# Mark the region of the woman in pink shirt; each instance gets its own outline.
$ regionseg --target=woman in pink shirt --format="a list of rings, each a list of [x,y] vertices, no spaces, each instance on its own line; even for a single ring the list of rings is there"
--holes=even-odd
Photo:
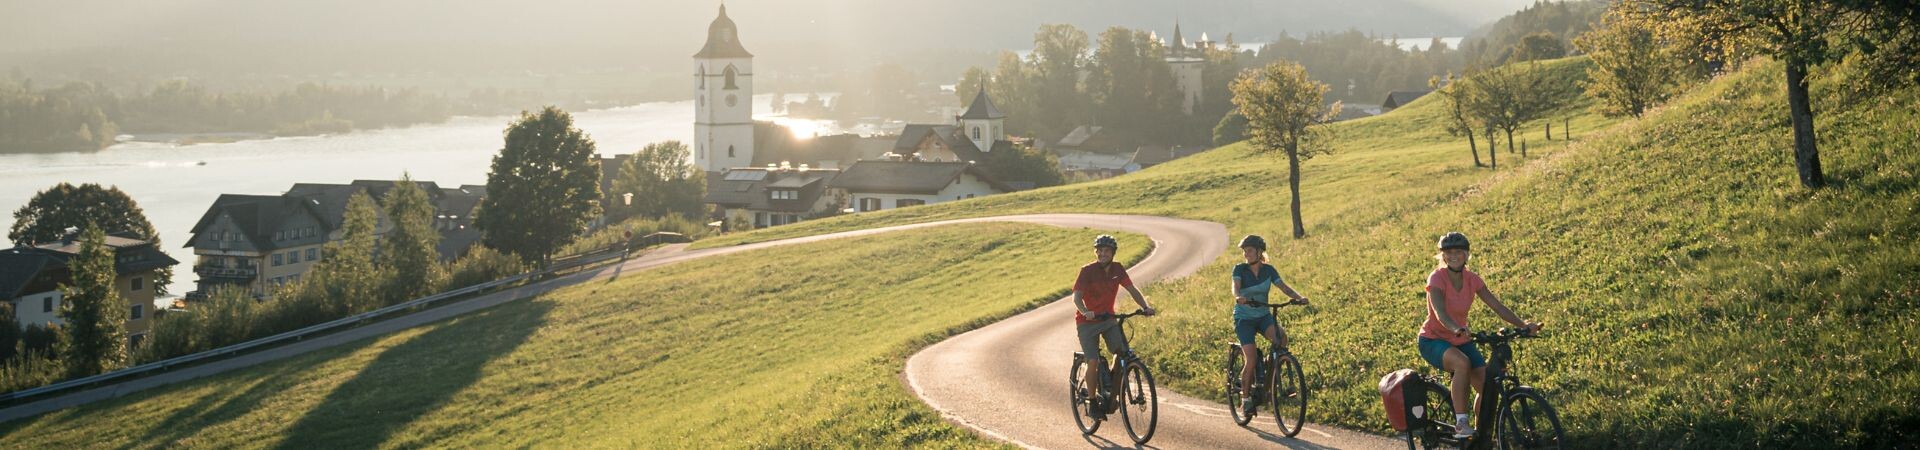
[[[1451,395],[1456,417],[1456,435],[1463,438],[1473,434],[1469,419],[1469,389],[1478,390],[1484,381],[1486,360],[1474,344],[1468,326],[1468,311],[1476,295],[1504,321],[1537,333],[1541,324],[1522,320],[1507,308],[1476,273],[1466,269],[1470,250],[1469,240],[1461,233],[1451,232],[1438,241],[1439,254],[1435,257],[1443,263],[1431,273],[1427,282],[1427,316],[1419,333],[1418,344],[1421,356],[1434,367],[1451,373]]]

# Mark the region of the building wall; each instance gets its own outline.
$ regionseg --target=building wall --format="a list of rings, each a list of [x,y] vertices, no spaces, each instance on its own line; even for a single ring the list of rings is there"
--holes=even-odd
[[[1181,59],[1170,59],[1169,64],[1176,83],[1176,87],[1182,96],[1182,109],[1185,114],[1192,114],[1195,105],[1201,97],[1203,89],[1202,72],[1203,60],[1198,58],[1183,58]]]
[[[696,165],[705,171],[723,171],[728,168],[750,166],[754,149],[752,117],[753,73],[751,58],[718,58],[714,59],[695,59],[695,103],[696,109],[694,147]],[[735,89],[727,89],[725,75],[729,65],[735,69]],[[731,97],[735,100],[729,105],[727,98]],[[733,150],[732,156],[727,153],[730,146]]]
[[[156,298],[155,277],[157,270],[121,275],[115,279],[116,290],[129,314],[125,329],[130,339],[150,332],[154,318],[153,302]],[[24,295],[12,300],[17,322],[23,329],[29,325],[64,324],[64,320],[59,317],[59,311],[65,301],[62,291],[55,290]],[[136,318],[131,315],[135,306],[140,307],[140,317]],[[140,289],[133,289],[135,279],[139,279]]]
[[[858,212],[863,199],[879,199],[881,204],[878,210],[893,209],[897,207],[897,201],[903,199],[911,199],[924,201],[926,205],[996,194],[1001,193],[971,174],[963,174],[960,178],[934,195],[918,194],[866,193],[857,192],[851,193],[849,206],[855,208]]]

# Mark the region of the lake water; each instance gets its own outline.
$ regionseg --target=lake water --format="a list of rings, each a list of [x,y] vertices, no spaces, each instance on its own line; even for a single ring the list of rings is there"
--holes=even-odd
[[[168,291],[177,296],[193,289],[192,252],[183,247],[195,222],[221,193],[278,195],[297,182],[344,184],[357,179],[395,179],[408,172],[417,180],[437,182],[442,187],[485,183],[492,158],[503,144],[503,131],[514,116],[456,117],[444,123],[395,129],[357,131],[347,134],[178,146],[164,143],[125,142],[100,152],[0,155],[0,231],[12,227],[12,214],[36,193],[60,182],[113,184],[131,195],[160,233],[167,253],[182,262]],[[692,141],[694,109],[692,101],[654,103],[573,113],[575,124],[595,141],[599,152],[606,155],[633,153],[647,143],[669,140]],[[838,130],[831,122],[787,119],[775,116],[756,116],[812,132],[831,133]],[[764,112],[770,95],[755,96],[755,109]]]

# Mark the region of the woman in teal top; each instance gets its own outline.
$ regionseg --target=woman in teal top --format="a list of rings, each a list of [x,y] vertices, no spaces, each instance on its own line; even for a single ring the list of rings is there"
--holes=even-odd
[[[1300,295],[1284,282],[1274,268],[1267,264],[1266,245],[1263,238],[1257,235],[1248,235],[1239,244],[1246,262],[1235,266],[1232,271],[1235,304],[1232,315],[1235,326],[1235,332],[1245,360],[1250,362],[1258,360],[1258,348],[1254,344],[1254,335],[1263,334],[1270,342],[1282,346],[1286,344],[1285,332],[1277,323],[1270,309],[1250,304],[1250,302],[1267,303],[1271,291],[1276,287],[1289,298],[1302,304],[1307,303],[1307,298]],[[1256,364],[1249,363],[1243,366],[1240,386],[1247,387],[1252,385]],[[1248,410],[1255,406],[1247,391],[1242,391],[1242,403]]]

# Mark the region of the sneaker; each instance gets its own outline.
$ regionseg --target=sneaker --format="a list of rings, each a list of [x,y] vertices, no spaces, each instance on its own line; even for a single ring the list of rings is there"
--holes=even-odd
[[[1257,405],[1252,399],[1243,397],[1241,400],[1242,402],[1242,416],[1252,415],[1255,412]]]
[[[1461,423],[1457,426],[1454,434],[1454,438],[1459,439],[1466,439],[1472,437],[1476,432],[1470,424]]]

